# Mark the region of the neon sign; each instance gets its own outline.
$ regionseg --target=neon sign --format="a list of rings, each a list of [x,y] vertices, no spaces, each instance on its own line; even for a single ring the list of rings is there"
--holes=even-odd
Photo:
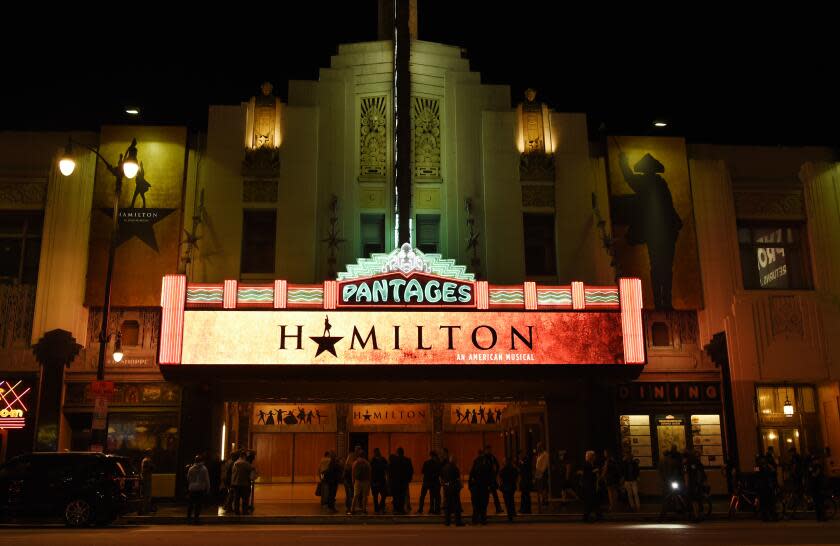
[[[227,364],[264,365],[474,365],[643,364],[645,360],[641,314],[641,285],[639,279],[620,279],[618,286],[587,286],[577,281],[568,286],[547,286],[528,281],[515,285],[494,285],[478,280],[452,261],[405,246],[389,254],[376,254],[348,266],[336,279],[317,284],[294,285],[279,279],[270,284],[241,285],[235,279],[216,284],[188,283],[183,275],[168,275],[163,278],[160,364],[222,365]]]
[[[14,385],[5,380],[0,380],[0,429],[22,429],[25,425],[25,415],[28,410],[23,400],[24,396],[31,390],[30,387],[23,388],[22,381],[17,381]]]

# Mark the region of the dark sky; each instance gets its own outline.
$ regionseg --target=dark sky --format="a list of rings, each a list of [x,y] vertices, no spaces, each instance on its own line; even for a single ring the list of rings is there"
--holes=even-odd
[[[519,101],[524,89],[532,85],[555,110],[587,112],[592,136],[603,123],[614,134],[660,134],[651,127],[654,118],[664,118],[671,124],[661,134],[681,134],[693,141],[723,143],[840,145],[840,95],[836,81],[838,44],[830,31],[831,16],[815,12],[773,11],[768,3],[761,13],[739,13],[705,3],[695,6],[695,13],[622,11],[600,2],[588,13],[577,13],[568,2],[520,2],[449,0],[419,0],[419,38],[465,47],[473,70],[481,72],[483,83],[510,84],[513,103]],[[235,104],[256,93],[261,82],[269,79],[284,99],[287,79],[317,79],[318,68],[327,66],[339,43],[376,40],[376,0],[355,0],[339,2],[247,2],[195,5],[191,13],[177,13],[174,3],[145,7],[136,3],[133,14],[110,7],[108,23],[78,4],[67,14],[43,7],[50,15],[47,22],[37,12],[6,20],[6,28],[0,37],[0,129],[95,129],[104,122],[130,122],[122,111],[129,103],[141,107],[143,123],[187,124],[201,130],[206,124],[207,104]]]

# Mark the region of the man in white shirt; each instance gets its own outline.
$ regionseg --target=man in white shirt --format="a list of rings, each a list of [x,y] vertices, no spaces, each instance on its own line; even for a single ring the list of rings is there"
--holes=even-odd
[[[535,479],[538,497],[538,506],[548,505],[549,473],[549,455],[542,443],[537,443],[537,456],[535,466]]]

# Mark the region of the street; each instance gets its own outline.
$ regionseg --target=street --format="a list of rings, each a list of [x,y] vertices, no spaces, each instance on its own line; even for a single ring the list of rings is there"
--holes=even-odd
[[[717,522],[698,525],[670,524],[497,524],[484,527],[447,528],[441,525],[355,525],[351,526],[215,525],[190,526],[182,525],[119,527],[100,529],[73,530],[62,528],[0,528],[3,546],[42,546],[153,545],[203,546],[222,545],[275,546],[279,544],[288,545],[373,546],[377,545],[424,546],[431,544],[438,546],[473,544],[487,546],[512,544],[534,546],[563,544],[595,546],[644,545],[746,545],[750,546],[840,544],[840,521],[821,523],[809,521],[766,524],[750,522]]]

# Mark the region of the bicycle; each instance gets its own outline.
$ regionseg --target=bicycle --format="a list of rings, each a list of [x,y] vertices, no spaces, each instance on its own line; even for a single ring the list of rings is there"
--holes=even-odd
[[[680,482],[675,480],[670,483],[671,490],[663,501],[662,511],[660,515],[660,519],[664,519],[667,514],[673,511],[676,515],[686,517],[692,521],[696,522],[700,522],[711,516],[712,506],[710,498],[708,494],[708,486],[704,486],[703,491],[698,499],[691,499],[684,490],[685,486]]]
[[[806,511],[815,511],[815,504],[812,496],[806,492],[799,490],[794,490],[787,493],[782,501],[783,515],[785,519],[792,520],[797,518],[797,514],[800,514]],[[834,494],[826,494],[824,497],[824,516],[826,520],[831,520],[836,516],[838,508],[838,497]]]

